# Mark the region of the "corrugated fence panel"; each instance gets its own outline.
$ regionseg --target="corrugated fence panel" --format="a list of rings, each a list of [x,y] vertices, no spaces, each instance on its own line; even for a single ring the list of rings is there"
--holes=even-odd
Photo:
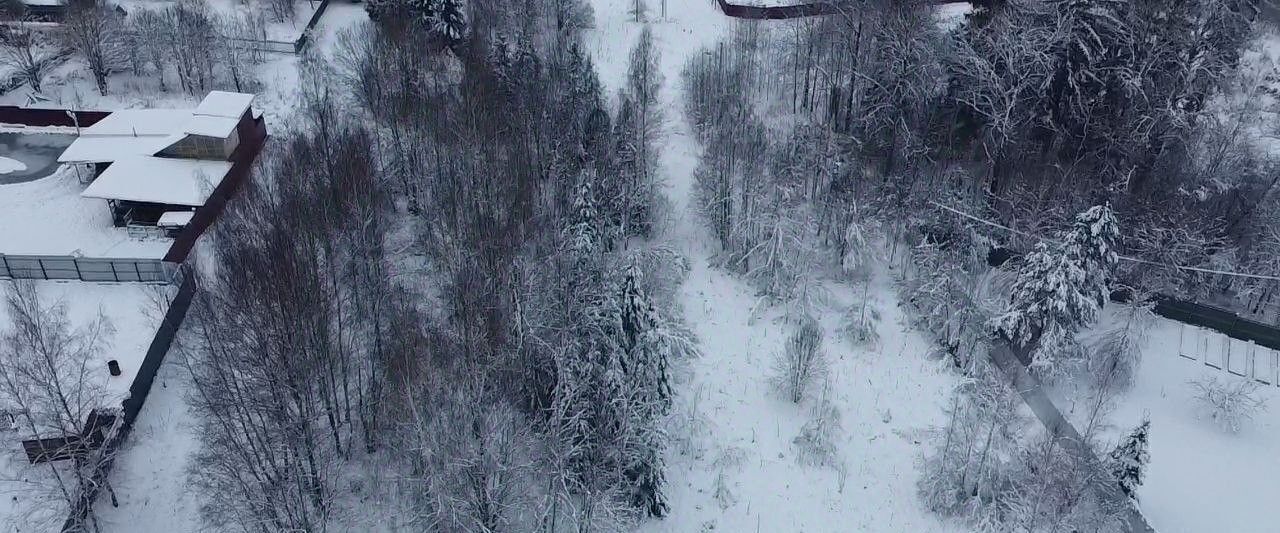
[[[172,281],[178,265],[157,259],[126,259],[77,258],[53,256],[26,256],[0,255],[0,277],[10,277],[16,279],[80,280],[92,282],[162,282],[167,283]]]

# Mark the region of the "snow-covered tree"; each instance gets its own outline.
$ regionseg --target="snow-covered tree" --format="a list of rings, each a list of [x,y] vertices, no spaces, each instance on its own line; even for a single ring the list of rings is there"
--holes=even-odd
[[[70,3],[66,19],[62,26],[63,36],[69,46],[84,57],[101,95],[107,95],[107,76],[113,68],[118,68],[126,56],[123,15],[105,3],[98,0],[88,0]]]
[[[432,25],[433,29],[451,43],[456,43],[464,38],[468,30],[466,15],[466,0],[435,0],[435,4],[432,10],[433,14]]]
[[[1148,448],[1150,421],[1145,419],[1141,424],[1132,430],[1117,446],[1109,455],[1109,465],[1110,471],[1118,481],[1124,494],[1136,501],[1138,499],[1136,489],[1142,484],[1145,468],[1150,459]]]
[[[33,93],[41,93],[42,82],[54,65],[52,61],[54,49],[48,45],[48,41],[35,26],[24,21],[19,21],[7,27],[5,37],[0,40],[0,66],[5,66],[20,76],[30,87]]]
[[[1061,370],[1061,362],[1075,350],[1074,334],[1083,326],[1095,320],[1108,295],[1107,287],[1108,277],[1117,260],[1114,244],[1119,234],[1114,216],[1108,204],[1090,208],[1077,215],[1071,228],[1059,236],[1061,242],[1042,242],[1027,256],[1015,282],[1006,312],[993,321],[994,328],[1009,340],[1020,345],[1034,348],[1032,366],[1049,374]]]

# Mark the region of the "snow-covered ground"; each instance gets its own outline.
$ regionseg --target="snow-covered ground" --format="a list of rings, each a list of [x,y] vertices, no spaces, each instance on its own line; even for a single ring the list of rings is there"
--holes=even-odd
[[[27,169],[27,165],[18,160],[7,157],[0,156],[0,174],[9,174],[23,171]]]
[[[667,476],[671,515],[642,524],[640,530],[653,532],[732,531],[943,531],[954,529],[927,512],[916,497],[914,463],[924,429],[943,422],[942,408],[957,380],[926,357],[929,343],[906,327],[887,273],[878,271],[870,290],[878,312],[881,343],[872,349],[852,349],[835,332],[837,316],[854,297],[847,286],[833,286],[834,302],[822,321],[828,335],[827,350],[832,362],[831,402],[841,411],[843,429],[836,438],[843,469],[800,466],[792,441],[809,417],[808,409],[782,399],[769,387],[773,358],[791,329],[773,309],[751,317],[757,300],[754,290],[734,275],[709,264],[716,245],[688,204],[700,149],[684,119],[679,73],[688,59],[726,34],[735,22],[722,16],[713,0],[671,1],[668,5],[668,19],[649,23],[661,54],[660,63],[665,80],[661,95],[667,119],[661,160],[673,213],[664,235],[686,254],[693,268],[678,294],[686,318],[699,340],[702,357],[690,363],[677,390],[678,417],[686,421],[675,426],[673,440],[681,442],[670,450]],[[596,28],[587,38],[607,94],[613,94],[625,81],[629,51],[642,27],[630,20],[628,0],[594,0]],[[657,18],[658,4],[650,1],[650,16]]]
[[[1115,438],[1139,424],[1144,416],[1150,417],[1150,464],[1139,492],[1141,509],[1153,527],[1162,533],[1184,533],[1218,531],[1238,533],[1269,532],[1279,529],[1274,506],[1280,484],[1280,397],[1280,387],[1260,384],[1257,394],[1268,402],[1269,408],[1245,423],[1237,435],[1229,433],[1199,413],[1190,381],[1209,376],[1224,380],[1246,379],[1206,365],[1203,360],[1184,358],[1180,353],[1194,354],[1195,350],[1182,347],[1182,339],[1193,339],[1202,334],[1212,338],[1208,359],[1220,361],[1222,335],[1165,319],[1157,318],[1150,329],[1142,353],[1142,362],[1132,389],[1122,395],[1108,421],[1113,426],[1106,432]],[[1271,356],[1270,350],[1258,347],[1258,360]],[[1248,346],[1235,340],[1237,347]],[[1232,365],[1242,371],[1243,365]]]
[[[159,325],[164,310],[156,301],[166,301],[158,292],[163,288],[141,284],[105,284],[95,283],[39,281],[36,286],[47,303],[60,302],[64,304],[72,327],[81,327],[95,320],[99,313],[106,317],[113,329],[104,339],[103,350],[92,368],[100,369],[105,395],[104,402],[117,406],[124,399]],[[7,430],[7,418],[4,425],[0,427],[0,532],[56,531],[66,516],[66,506],[47,464],[29,465],[19,441],[27,437],[19,432]],[[122,376],[111,376],[106,365],[109,359],[118,360],[122,371]],[[7,329],[9,322],[7,306],[0,305],[0,329]],[[0,299],[10,290],[10,282],[0,282]]]
[[[110,475],[120,506],[114,508],[104,493],[95,507],[104,532],[173,533],[200,531],[201,527],[198,511],[199,501],[187,480],[187,472],[198,443],[185,395],[190,388],[179,350],[171,350],[157,374],[157,378]]]
[[[114,227],[108,203],[104,200],[80,197],[84,188],[77,177],[77,167],[65,165],[48,177],[24,183],[0,185],[0,229],[0,253],[11,255],[79,255],[96,258],[123,258],[162,259],[173,241],[166,238],[132,238],[125,229]]]

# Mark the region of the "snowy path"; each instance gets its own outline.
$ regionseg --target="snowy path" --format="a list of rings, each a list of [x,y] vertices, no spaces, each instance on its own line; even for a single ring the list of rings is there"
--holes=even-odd
[[[704,356],[690,363],[677,388],[677,418],[687,421],[672,429],[673,445],[668,462],[669,517],[641,524],[642,532],[732,531],[946,531],[955,529],[924,510],[916,497],[914,463],[925,428],[943,422],[942,406],[957,380],[926,357],[928,342],[908,330],[887,275],[878,275],[870,287],[881,315],[881,344],[874,349],[853,350],[834,334],[841,306],[854,300],[851,288],[832,287],[837,304],[821,319],[828,331],[828,353],[833,361],[832,401],[843,413],[843,429],[836,441],[846,474],[843,479],[834,468],[815,468],[798,465],[792,440],[808,417],[808,409],[781,400],[768,385],[773,358],[790,330],[771,310],[754,319],[749,315],[756,302],[755,291],[735,276],[708,264],[716,244],[689,204],[700,149],[684,118],[679,73],[686,60],[730,31],[732,22],[717,11],[713,0],[667,1],[671,20],[652,23],[665,79],[662,94],[667,119],[661,161],[673,213],[665,237],[687,256],[693,269],[678,293],[685,317],[697,336]],[[628,53],[642,26],[630,20],[627,0],[594,0],[597,29],[588,39],[608,95],[625,81]],[[656,19],[659,3],[650,1],[650,12]]]

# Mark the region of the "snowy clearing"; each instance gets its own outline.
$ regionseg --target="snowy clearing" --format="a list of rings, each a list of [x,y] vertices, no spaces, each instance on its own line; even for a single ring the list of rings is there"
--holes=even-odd
[[[25,183],[0,185],[0,227],[23,229],[19,231],[0,231],[0,253],[12,255],[80,255],[85,257],[158,259],[164,257],[173,240],[165,238],[133,239],[124,228],[114,227],[107,201],[79,196],[84,189],[77,177],[77,168],[67,165],[48,177]]]
[[[47,305],[56,301],[64,304],[72,327],[81,327],[95,320],[100,312],[113,326],[93,371],[100,371],[107,403],[117,407],[128,395],[128,390],[155,335],[163,309],[154,302],[163,300],[158,292],[163,288],[140,284],[101,284],[95,283],[39,281],[36,288]],[[7,430],[7,419],[0,431],[0,524],[3,532],[57,531],[66,517],[67,507],[48,464],[30,465],[19,441],[25,437],[21,432]],[[109,376],[107,360],[118,360],[122,372],[121,376]],[[0,324],[7,328],[9,321],[7,306],[0,305]],[[0,298],[10,289],[10,282],[0,282]]]
[[[800,466],[793,440],[809,418],[809,407],[792,404],[778,395],[770,385],[774,357],[791,329],[773,308],[754,318],[750,315],[758,303],[754,288],[708,262],[717,246],[689,205],[693,177],[700,150],[683,116],[680,73],[688,58],[716,42],[735,22],[722,16],[714,2],[694,1],[668,5],[668,19],[650,23],[660,50],[660,65],[665,79],[661,92],[666,120],[660,164],[664,170],[673,213],[665,235],[688,256],[693,268],[678,294],[686,318],[700,342],[702,357],[689,363],[688,374],[678,389],[676,422],[669,462],[671,516],[642,523],[641,532],[733,531],[950,530],[924,508],[916,497],[914,463],[924,431],[943,421],[942,408],[957,380],[926,357],[929,342],[906,327],[887,273],[881,271],[872,283],[871,293],[880,316],[881,343],[873,349],[852,349],[836,331],[838,316],[854,297],[849,286],[831,286],[835,301],[822,321],[827,334],[827,352],[832,361],[831,402],[841,411],[843,431],[836,440],[841,468]],[[587,40],[608,95],[625,83],[628,54],[642,27],[630,19],[627,2],[619,0],[595,0],[596,29]],[[650,18],[658,19],[657,4],[650,6]]]
[[[1274,531],[1274,508],[1275,488],[1280,475],[1280,457],[1275,453],[1280,447],[1280,387],[1259,384],[1257,394],[1269,407],[1244,423],[1237,435],[1223,429],[1200,412],[1189,382],[1210,376],[1229,382],[1246,379],[1180,355],[1183,334],[1203,333],[1216,338],[1225,338],[1220,334],[1158,317],[1148,332],[1142,360],[1133,388],[1119,397],[1107,433],[1111,441],[1138,425],[1145,416],[1151,420],[1150,461],[1143,484],[1138,491],[1143,512],[1155,529],[1163,533],[1184,533],[1208,531],[1255,532]]]

